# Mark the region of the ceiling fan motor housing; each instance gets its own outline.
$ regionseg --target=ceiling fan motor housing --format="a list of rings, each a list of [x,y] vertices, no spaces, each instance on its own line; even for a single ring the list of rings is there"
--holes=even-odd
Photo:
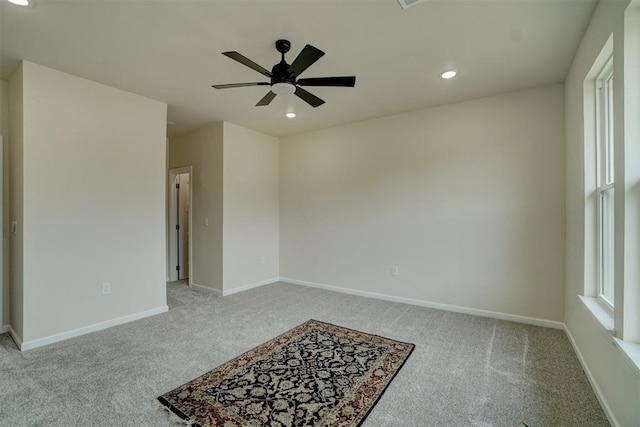
[[[271,83],[272,85],[278,83],[288,83],[295,84],[295,77],[296,77],[294,73],[289,71],[289,65],[284,60],[272,67],[272,72]]]

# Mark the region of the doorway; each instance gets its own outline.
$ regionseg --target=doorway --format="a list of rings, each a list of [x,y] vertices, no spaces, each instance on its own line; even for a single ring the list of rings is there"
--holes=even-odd
[[[192,194],[192,166],[169,170],[168,221],[167,231],[168,235],[168,270],[167,275],[170,281],[187,280],[190,286],[192,282]]]

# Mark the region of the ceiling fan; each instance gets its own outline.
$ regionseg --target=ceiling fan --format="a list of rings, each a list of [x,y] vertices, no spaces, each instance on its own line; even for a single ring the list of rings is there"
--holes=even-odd
[[[281,39],[275,42],[275,47],[282,56],[281,61],[273,67],[271,71],[268,70],[235,51],[223,52],[222,54],[270,78],[270,82],[257,82],[211,85],[217,89],[222,89],[252,86],[271,86],[271,90],[255,106],[264,106],[269,105],[276,95],[294,94],[315,108],[322,105],[325,101],[305,90],[299,86],[319,86],[354,87],[356,76],[298,78],[306,69],[322,57],[325,53],[317,48],[308,44],[303,48],[291,65],[285,61],[285,55],[290,49],[291,45],[289,41]]]

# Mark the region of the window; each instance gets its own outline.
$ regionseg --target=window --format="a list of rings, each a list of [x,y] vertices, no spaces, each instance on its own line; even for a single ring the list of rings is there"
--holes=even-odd
[[[610,57],[596,79],[596,151],[597,215],[597,249],[598,297],[608,308],[613,309],[614,301],[614,130],[613,87],[613,58]]]
[[[640,169],[640,59],[640,0],[634,0],[625,13],[624,30],[617,35],[625,40],[614,50],[614,33],[610,34],[583,81],[584,167],[584,235],[583,294],[578,297],[601,328],[611,336],[613,344],[622,354],[635,373],[640,376],[640,270],[638,262],[640,256]]]

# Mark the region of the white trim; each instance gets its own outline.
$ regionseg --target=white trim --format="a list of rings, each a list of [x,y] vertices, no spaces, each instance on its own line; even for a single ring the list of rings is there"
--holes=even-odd
[[[167,305],[144,311],[102,322],[97,323],[69,331],[29,341],[22,342],[13,331],[10,327],[10,332],[21,351],[31,350],[32,349],[89,333],[109,328],[110,327],[126,323],[148,317],[169,311]]]
[[[223,294],[220,290],[209,287],[191,282],[189,285],[195,288],[202,289],[211,292],[215,293],[220,296],[224,295]]]
[[[621,340],[618,338],[614,338],[613,341],[616,346],[622,353],[626,362],[632,369],[639,378],[640,376],[640,344],[636,343],[633,343]]]
[[[187,166],[168,170],[167,221],[167,265],[168,281],[175,281],[179,280],[176,271],[171,267],[176,265],[177,260],[173,259],[176,255],[174,251],[175,246],[172,241],[175,237],[174,231],[175,231],[174,225],[177,219],[175,213],[177,207],[175,181],[178,175],[185,174],[189,174],[189,215],[188,219],[189,239],[188,243],[189,247],[188,264],[189,262],[188,281],[189,285],[192,285],[193,269],[193,237],[194,233],[193,224],[193,166]]]
[[[614,319],[610,312],[597,297],[589,297],[578,294],[578,297],[588,311],[596,320],[601,329],[605,331],[609,337],[615,336]]]
[[[609,404],[597,383],[582,354],[570,330],[565,323],[564,330],[580,362],[590,384],[607,418],[612,426],[614,427],[621,426],[614,414]]]
[[[640,344],[626,341],[616,338],[617,333],[614,327],[614,319],[610,311],[605,308],[598,298],[582,296],[578,294],[578,297],[583,304],[586,310],[591,314],[599,328],[605,335],[608,340],[610,340],[623,355],[625,360],[639,378],[640,376]]]
[[[0,326],[0,333],[5,333],[9,332],[9,325],[2,325],[4,326]]]
[[[276,283],[281,280],[278,276],[273,278],[241,286],[227,290],[223,290],[222,295],[226,296],[245,291],[255,288],[270,284]]]
[[[564,329],[564,323],[556,321],[491,311],[460,306],[432,302],[428,301],[390,295],[370,292],[317,283],[288,278],[280,278],[280,281],[292,284],[323,289],[338,292],[377,299],[408,304],[454,312],[492,318],[557,329]]]
[[[18,348],[20,349],[22,345],[22,339],[18,335],[13,329],[10,324],[9,326],[8,324],[8,331],[11,337]]]

